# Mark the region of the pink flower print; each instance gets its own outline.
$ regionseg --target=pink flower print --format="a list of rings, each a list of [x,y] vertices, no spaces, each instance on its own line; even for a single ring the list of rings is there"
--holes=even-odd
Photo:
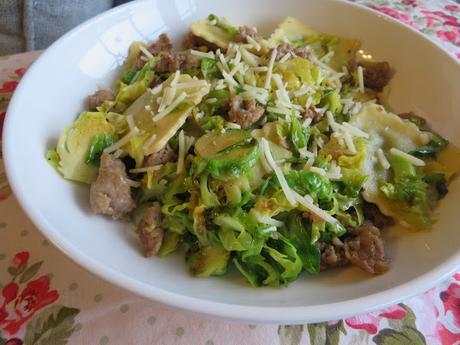
[[[401,320],[402,319],[406,316],[407,312],[405,309],[398,305],[394,305],[386,308],[382,310],[379,314],[380,317],[385,317],[385,318]]]
[[[374,6],[370,7],[378,11],[394,18],[404,23],[409,25],[413,25],[411,18],[408,14],[392,9],[393,8]]]
[[[370,313],[368,314],[364,314],[359,316],[351,317],[345,320],[345,323],[351,328],[359,330],[364,330],[368,332],[370,334],[376,334],[378,330],[379,323],[379,319],[372,314]]]
[[[450,31],[446,30],[440,30],[435,32],[438,38],[445,42],[449,42],[454,44],[456,45],[460,45],[460,33],[453,30]]]

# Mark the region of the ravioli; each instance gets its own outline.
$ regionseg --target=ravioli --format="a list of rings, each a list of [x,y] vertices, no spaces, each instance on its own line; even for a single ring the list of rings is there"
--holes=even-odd
[[[215,25],[211,25],[210,21],[208,19],[204,19],[196,22],[191,25],[190,29],[192,33],[196,36],[200,37],[207,41],[212,43],[223,49],[227,49],[229,43],[234,40],[234,35],[223,29]]]
[[[187,97],[168,114],[160,119],[156,122],[153,121],[152,114],[157,113],[159,105],[159,97],[164,97],[164,91],[155,95],[149,90],[147,91],[132,104],[126,111],[126,115],[132,115],[136,124],[140,130],[144,130],[144,134],[140,134],[142,139],[146,139],[145,132],[147,132],[149,137],[156,135],[155,140],[145,148],[148,153],[159,152],[176,133],[179,128],[183,125],[190,114],[194,106],[201,102],[202,98],[209,92],[209,85],[202,83],[201,86],[193,86],[176,90],[177,93],[185,92]],[[192,77],[186,74],[181,74],[176,83],[191,83],[195,81]],[[162,91],[170,87],[175,76],[173,73],[163,84]]]
[[[420,131],[416,125],[390,112],[385,111],[382,106],[375,104],[366,104],[359,113],[351,118],[350,124],[368,133],[369,139],[367,151],[367,155],[364,165],[364,172],[368,177],[363,186],[362,196],[368,202],[376,204],[383,214],[394,217],[396,220],[405,225],[411,227],[411,225],[403,220],[408,216],[404,212],[405,208],[398,202],[388,199],[380,189],[380,185],[385,182],[388,182],[391,177],[392,172],[383,168],[379,163],[376,157],[378,149],[382,149],[385,155],[389,155],[389,149],[395,148],[405,152],[410,152],[416,148],[427,144],[431,137],[431,133]]]
[[[274,47],[280,44],[287,43],[296,44],[297,42],[308,43],[319,43],[333,48],[334,53],[328,63],[335,70],[341,71],[342,67],[347,65],[355,59],[356,53],[360,46],[360,41],[356,39],[345,38],[327,34],[320,33],[308,27],[297,19],[292,17],[286,17],[272,34],[268,40],[270,45]]]

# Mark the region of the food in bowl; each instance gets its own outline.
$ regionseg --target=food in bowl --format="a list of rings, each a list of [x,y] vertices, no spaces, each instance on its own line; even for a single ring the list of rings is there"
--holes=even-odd
[[[372,274],[380,274],[389,270],[389,259],[386,255],[381,230],[395,222],[416,230],[428,230],[435,220],[434,210],[456,172],[456,148],[430,129],[425,120],[412,113],[394,114],[384,104],[385,88],[390,81],[392,72],[389,63],[358,59],[360,41],[316,32],[292,17],[286,18],[268,38],[261,37],[255,28],[231,25],[226,19],[212,15],[192,25],[183,51],[174,52],[167,36],[163,34],[151,45],[135,41],[131,46],[122,73],[111,90],[100,90],[88,97],[88,108],[60,136],[56,149],[48,151],[47,159],[65,179],[90,184],[90,203],[94,212],[134,223],[145,256],[164,256],[186,246],[186,259],[192,273],[199,277],[223,275],[232,263],[252,286],[290,284],[304,271],[315,274],[327,269],[352,264]]]

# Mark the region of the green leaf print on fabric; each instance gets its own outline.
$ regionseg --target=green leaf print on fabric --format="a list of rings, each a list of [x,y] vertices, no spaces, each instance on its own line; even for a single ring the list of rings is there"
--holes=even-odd
[[[373,337],[373,341],[378,345],[405,345],[403,344],[412,345],[424,345],[426,344],[424,336],[417,329],[410,327],[403,327],[402,331],[398,331],[391,329],[382,329],[377,336]]]
[[[346,329],[345,329],[343,320],[340,320],[338,323],[326,326],[327,342],[326,344],[331,345],[338,345],[340,340],[341,334],[342,332],[345,336],[347,334]]]
[[[413,311],[406,305],[401,303],[400,306],[405,309],[407,313],[404,318],[399,321],[401,323],[398,325],[389,325],[395,328],[393,329],[387,328],[381,330],[374,338],[373,336],[373,341],[378,345],[399,345],[403,344],[418,345],[426,345],[426,341],[424,335],[416,329],[416,317]]]
[[[311,324],[307,326],[309,334],[311,345],[338,345],[340,341],[341,334],[347,335],[343,320],[339,320],[341,321],[329,323],[327,322]]]
[[[45,345],[49,344],[58,345],[65,345],[72,334],[75,330],[75,316],[80,312],[79,309],[66,307],[58,304],[56,304],[35,315],[27,325],[24,341],[24,345]]]
[[[19,281],[21,284],[27,282],[37,274],[43,262],[43,260],[32,265],[26,270],[24,272],[21,276],[19,280]]]
[[[307,327],[311,344],[312,345],[325,345],[326,343],[326,328],[327,322],[322,322],[324,323],[318,323],[308,324]]]
[[[280,341],[280,345],[298,345],[300,344],[304,328],[304,326],[302,325],[280,325],[278,328],[278,333]]]

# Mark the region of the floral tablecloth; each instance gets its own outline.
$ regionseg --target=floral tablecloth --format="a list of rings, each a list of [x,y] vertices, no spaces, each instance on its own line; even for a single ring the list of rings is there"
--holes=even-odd
[[[381,345],[414,344],[447,345],[460,344],[460,274],[456,274],[444,282],[421,295],[394,306],[379,311],[342,320],[306,325],[281,325],[245,324],[205,318],[191,313],[173,309],[148,301],[112,286],[78,267],[55,248],[38,232],[27,218],[12,195],[2,167],[0,169],[0,345],[123,344],[243,345],[299,345],[376,344]],[[414,27],[442,44],[444,48],[460,59],[460,6],[454,2],[437,0],[402,0],[398,1],[380,0],[371,1],[360,0],[355,2],[364,4]],[[38,51],[0,58],[0,132],[9,100],[26,68],[38,57]]]

